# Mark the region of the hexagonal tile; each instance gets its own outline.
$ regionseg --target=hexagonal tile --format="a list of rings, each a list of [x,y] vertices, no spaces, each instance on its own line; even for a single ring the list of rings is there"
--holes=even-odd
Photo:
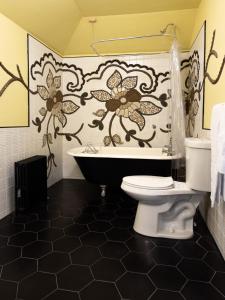
[[[90,271],[88,267],[84,266],[83,266],[72,265],[67,268],[59,273],[57,274],[58,284],[59,288],[67,290],[78,291],[80,290],[86,285],[93,280],[93,278]]]
[[[7,237],[0,236],[0,247],[3,247],[7,245],[8,239]]]
[[[150,295],[154,292],[154,287],[153,285],[147,276],[143,274],[132,273],[128,272],[128,273],[124,274],[117,282],[116,284],[123,298],[135,300],[144,300],[148,299]]]
[[[87,232],[88,230],[87,226],[85,225],[78,224],[74,224],[70,226],[69,225],[66,229],[65,227],[65,234],[71,236],[80,236]]]
[[[221,254],[217,252],[208,252],[206,256],[205,255],[204,260],[213,270],[218,271],[225,272],[225,262]]]
[[[99,280],[110,281],[114,281],[122,275],[125,271],[125,270],[123,266],[118,260],[106,258],[102,258],[92,265],[91,268],[95,279]]]
[[[219,272],[217,272],[213,278],[212,283],[224,296],[225,298],[225,273]]]
[[[1,248],[0,249],[0,265],[3,265],[17,258],[21,255],[21,249],[18,247],[10,246],[6,246]]]
[[[49,242],[41,241],[36,241],[24,247],[22,251],[22,256],[26,257],[35,258],[39,258],[43,256],[52,250],[51,244]]]
[[[142,253],[131,252],[122,259],[122,262],[127,270],[130,271],[143,273],[147,273],[155,264],[151,256],[151,255],[146,254]]]
[[[72,262],[73,264],[90,265],[94,263],[95,261],[101,257],[100,253],[98,249],[98,248],[93,247],[89,246],[82,246],[74,251],[71,255]]]
[[[102,300],[121,300],[121,298],[114,284],[105,282],[97,281],[95,281],[90,284],[84,289],[80,292],[81,298],[81,300],[91,300],[95,299]]]
[[[54,227],[60,228],[64,228],[72,224],[73,224],[73,220],[72,218],[64,217],[60,217],[51,221],[51,226]]]
[[[97,220],[109,221],[113,219],[115,216],[116,215],[112,212],[108,212],[110,211],[106,212],[101,212],[95,213],[95,216]]]
[[[198,244],[202,247],[208,251],[219,251],[217,246],[215,242],[211,236],[205,236],[201,237],[198,241]]]
[[[56,252],[52,252],[48,254],[40,259],[39,258],[38,265],[39,271],[41,271],[51,273],[55,273],[59,271],[69,265],[70,265],[70,260],[68,254]]]
[[[2,279],[4,279],[14,281],[18,281],[31,274],[37,271],[37,261],[33,259],[23,258],[19,258],[4,266],[2,272],[2,276],[1,274]]]
[[[9,245],[21,246],[25,246],[25,245],[34,241],[37,239],[37,234],[33,232],[22,232],[16,235],[11,237],[9,241]]]
[[[124,218],[120,217],[118,217],[114,219],[111,222],[111,224],[115,227],[127,229],[129,229],[133,227],[134,221],[133,219]]]
[[[23,213],[25,214],[18,214],[13,217],[13,223],[24,224],[32,222],[32,221],[36,221],[37,219],[37,215],[35,214],[29,214]]]
[[[181,260],[181,256],[171,248],[163,247],[155,247],[151,252],[152,255],[157,264],[171,265],[174,266]]]
[[[167,291],[161,290],[157,290],[151,298],[151,300],[165,300],[163,299],[168,300],[184,300],[183,296],[177,292]]]
[[[115,228],[113,228],[109,230],[106,234],[109,240],[118,241],[124,241],[128,240],[131,236],[131,234],[129,230],[125,229]]]
[[[133,209],[127,208],[123,208],[125,209],[120,208],[116,213],[117,216],[123,218],[127,218],[129,219],[134,218],[136,211]]]
[[[36,221],[26,224],[25,229],[27,231],[39,232],[40,231],[44,229],[49,227],[49,223],[45,221],[41,221],[40,220]]]
[[[100,247],[100,250],[102,254],[102,256],[110,258],[119,259],[126,255],[127,254],[129,250],[128,249],[125,245],[124,243],[120,242],[107,241],[105,244]]]
[[[155,285],[160,289],[166,289],[172,291],[177,291],[181,289],[185,282],[185,278],[175,267],[169,266],[157,265],[150,271],[149,275]]]
[[[174,239],[160,238],[151,238],[152,241],[155,245],[165,247],[173,247],[177,244],[178,240]]]
[[[179,263],[178,267],[181,272],[188,278],[191,280],[202,281],[209,281],[212,277],[214,275],[214,271],[210,268],[203,262],[198,260],[188,259],[184,259]]]
[[[212,286],[208,283],[198,282],[192,281],[188,281],[187,283],[182,290],[182,294],[183,294],[186,300],[204,300],[208,299],[219,300],[224,300],[224,297]]]
[[[78,218],[74,218],[74,222],[78,223],[79,224],[83,224],[83,225],[91,223],[95,221],[95,219],[93,215],[91,214],[86,213],[82,213]]]
[[[62,229],[56,228],[48,228],[48,229],[41,231],[38,233],[38,239],[41,240],[50,241],[54,241],[59,238],[65,235],[64,234],[64,233]]]
[[[130,250],[137,252],[143,252],[147,253],[148,252],[156,246],[152,243],[151,238],[137,234],[134,234],[133,238],[132,236],[127,242],[126,240],[126,244]]]
[[[89,224],[88,227],[90,231],[99,232],[107,232],[112,226],[109,222],[103,221],[96,221],[94,222]]]
[[[78,293],[66,291],[61,290],[57,290],[55,291],[50,295],[47,297],[43,299],[48,300],[79,300],[79,296],[76,294]]]
[[[0,284],[1,298],[5,300],[14,300],[16,299],[17,285],[15,282],[11,282],[3,280],[0,280]]]
[[[44,210],[38,213],[38,215],[40,220],[51,220],[56,218],[59,217],[60,213],[58,210],[52,211]]]
[[[80,247],[81,244],[78,238],[77,237],[65,236],[53,242],[53,249],[57,251],[66,252],[70,252],[74,250],[79,247]]]
[[[106,238],[104,234],[102,233],[93,232],[89,232],[87,233],[81,237],[81,240],[84,245],[91,246],[95,246],[97,247],[103,244],[106,240]]]
[[[55,275],[38,272],[34,274],[28,277],[27,277],[20,282],[18,288],[18,298],[21,298],[25,300],[31,300],[29,299],[37,300],[41,299],[48,294],[56,289],[56,280]]]
[[[22,231],[23,231],[24,227],[22,224],[12,224],[11,223],[4,225],[0,226],[0,235],[5,236],[11,236],[16,234]]]
[[[179,241],[177,245],[175,247],[178,252],[183,256],[188,258],[201,259],[204,255],[206,252],[207,251],[198,245],[193,241],[189,241],[181,240],[183,241]]]

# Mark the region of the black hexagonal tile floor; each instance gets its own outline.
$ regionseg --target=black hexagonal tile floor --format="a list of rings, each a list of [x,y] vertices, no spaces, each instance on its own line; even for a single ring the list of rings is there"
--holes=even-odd
[[[224,300],[224,298],[213,286],[208,283],[199,282],[193,281],[189,281],[184,287],[182,291],[182,293],[184,296],[186,300],[204,300],[208,299],[217,300]]]
[[[123,265],[125,266],[126,270],[134,272],[147,273],[155,264],[153,260],[151,255],[142,253],[130,252],[132,253],[127,254],[122,260]]]
[[[7,237],[0,236],[0,247],[6,246],[7,245],[8,239]]]
[[[93,232],[89,232],[87,233],[80,238],[83,244],[89,246],[95,246],[97,247],[102,245],[106,240],[106,238],[104,234],[102,233]]]
[[[208,251],[218,251],[218,248],[215,242],[211,236],[205,236],[201,237],[198,241],[198,244],[202,247]]]
[[[74,251],[71,255],[72,263],[75,264],[86,265],[90,265],[92,264],[101,257],[100,253],[98,249],[98,248],[93,247],[89,246],[82,246]]]
[[[199,260],[188,259],[184,259],[179,263],[178,268],[187,278],[191,280],[202,281],[210,281],[210,280],[214,274],[214,271],[203,262]]]
[[[183,256],[189,258],[200,259],[206,254],[206,250],[202,248],[202,247],[198,245],[193,241],[182,241],[184,240],[178,242],[178,243],[175,247],[178,252]]]
[[[37,215],[35,214],[23,213],[25,214],[18,214],[13,217],[13,221],[14,225],[15,223],[22,224],[26,224],[37,220]]]
[[[47,300],[79,300],[79,297],[77,293],[73,292],[60,290],[57,290],[55,291],[50,295],[47,297],[43,299]]]
[[[39,240],[50,241],[54,241],[59,238],[65,235],[64,234],[64,233],[62,229],[56,228],[50,228],[43,230],[38,233],[38,238]]]
[[[16,298],[17,288],[17,284],[14,282],[7,281],[3,280],[0,279],[0,289],[1,299],[4,300],[15,300]]]
[[[219,272],[217,272],[213,278],[212,283],[224,296],[225,298],[225,273]]]
[[[177,244],[178,240],[174,239],[160,238],[151,238],[152,241],[155,245],[165,247],[173,247]]]
[[[37,234],[33,232],[22,232],[18,234],[13,236],[9,239],[9,245],[21,246],[25,246],[25,245],[34,241],[37,239]]]
[[[97,212],[99,213],[95,213],[95,216],[97,220],[109,221],[115,218],[115,214],[112,212]]]
[[[22,251],[22,256],[32,258],[36,258],[36,259],[41,257],[45,255],[51,251],[52,249],[51,243],[44,241],[36,241],[24,247]]]
[[[116,284],[121,294],[124,299],[141,300],[143,300],[148,299],[155,289],[153,285],[147,276],[148,275],[127,272],[129,273],[124,274],[117,282]]]
[[[88,231],[88,229],[86,225],[76,224],[72,224],[74,225],[69,226],[66,228],[65,229],[65,234],[71,236],[76,236],[78,237],[82,235]]]
[[[23,258],[19,258],[4,266],[2,271],[1,278],[7,280],[15,281],[19,281],[23,279],[25,277],[37,271],[37,261],[33,259]]]
[[[51,221],[51,225],[52,227],[63,228],[67,227],[72,224],[73,224],[73,220],[72,218],[64,217],[60,217]]]
[[[58,210],[52,211],[44,210],[38,213],[39,219],[40,220],[41,220],[45,221],[54,219],[58,217],[59,217],[60,214]]]
[[[6,224],[2,226],[0,226],[0,235],[5,236],[11,236],[16,234],[22,231],[23,231],[24,227],[22,224],[14,224],[8,223],[10,224]]]
[[[221,254],[217,252],[208,252],[206,256],[205,255],[204,260],[213,270],[218,271],[225,272],[225,262]]]
[[[47,221],[43,221],[37,220],[39,221],[36,221],[26,224],[25,229],[27,231],[38,232],[49,227],[49,223]]]
[[[93,280],[92,274],[91,273],[88,267],[85,266],[71,265],[64,270],[59,273],[58,272],[57,279],[59,288],[66,290],[77,291],[81,290],[84,287],[90,282]]]
[[[125,271],[125,269],[121,263],[118,260],[106,258],[103,258],[94,263],[91,268],[95,279],[97,280],[110,281],[116,281],[116,279],[120,277]]]
[[[174,249],[166,247],[155,247],[151,252],[151,254],[157,264],[169,265],[176,266],[181,259],[181,257]]]
[[[88,227],[90,231],[101,232],[107,232],[112,226],[109,222],[103,221],[96,221],[94,222],[89,224]]]
[[[53,249],[57,251],[68,252],[70,252],[74,250],[79,247],[80,247],[81,244],[78,238],[76,237],[66,236],[64,236],[60,238],[53,242]]]
[[[41,299],[45,296],[46,296],[50,293],[55,290],[57,286],[56,284],[56,280],[55,275],[38,272],[32,275],[28,277],[27,277],[20,282],[18,288],[18,298],[21,298],[25,300],[37,300]]]
[[[83,224],[83,225],[91,223],[95,221],[95,219],[93,215],[93,214],[84,213],[82,214],[77,218],[74,218],[74,222],[78,223],[79,224]]]
[[[99,248],[102,255],[102,256],[110,258],[119,259],[120,259],[127,254],[129,250],[128,249],[125,244],[121,242],[108,241]]]
[[[38,267],[39,271],[51,273],[56,273],[58,272],[67,266],[70,265],[70,260],[68,255],[69,254],[56,252],[54,251],[39,259],[38,263]]]
[[[166,289],[172,291],[178,291],[181,289],[185,282],[185,277],[176,268],[171,266],[157,265],[150,271],[149,275],[154,284],[160,289]]]
[[[180,293],[176,292],[174,292],[166,290],[157,290],[154,294],[150,299],[153,300],[184,300],[184,298]]]
[[[10,262],[10,261],[14,260],[20,256],[21,254],[21,249],[19,247],[11,246],[7,246],[0,248],[0,265],[3,265]]]
[[[148,252],[155,247],[155,246],[152,241],[151,238],[137,234],[136,234],[132,237],[127,241],[126,240],[126,244],[130,250],[137,252],[143,252],[147,253]]]
[[[109,230],[106,234],[109,240],[118,241],[124,241],[128,240],[131,236],[131,234],[129,230],[125,229],[115,228],[113,228]]]
[[[111,222],[111,224],[115,227],[127,229],[129,229],[133,227],[134,221],[133,219],[124,218],[120,217],[118,217],[114,219]]]
[[[114,284],[106,282],[96,281],[93,282],[80,292],[81,300],[91,300],[95,299],[102,300],[121,300],[121,298]]]

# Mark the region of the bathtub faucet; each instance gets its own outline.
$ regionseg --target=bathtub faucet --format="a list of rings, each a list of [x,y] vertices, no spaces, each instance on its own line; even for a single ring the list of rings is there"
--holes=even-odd
[[[90,153],[94,154],[98,153],[98,151],[92,144],[88,143],[86,146],[84,151],[82,152],[85,153]]]

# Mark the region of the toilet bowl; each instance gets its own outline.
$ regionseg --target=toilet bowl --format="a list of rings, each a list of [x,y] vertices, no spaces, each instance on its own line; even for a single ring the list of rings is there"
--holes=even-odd
[[[176,239],[186,239],[193,236],[193,218],[199,204],[205,193],[210,191],[210,159],[211,155],[210,146],[210,141],[206,140],[191,138],[185,140],[186,152],[186,182],[174,181],[172,177],[146,176],[128,176],[123,178],[121,187],[130,197],[139,201],[134,224],[134,230],[139,233],[147,236],[173,238]]]

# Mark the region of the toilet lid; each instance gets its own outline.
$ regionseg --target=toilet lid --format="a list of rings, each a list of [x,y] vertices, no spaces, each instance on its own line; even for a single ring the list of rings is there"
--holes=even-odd
[[[172,177],[168,177],[150,176],[143,176],[139,175],[141,176],[128,176],[123,178],[123,183],[133,187],[142,188],[153,190],[157,190],[170,189],[174,188],[174,184],[173,179]]]

